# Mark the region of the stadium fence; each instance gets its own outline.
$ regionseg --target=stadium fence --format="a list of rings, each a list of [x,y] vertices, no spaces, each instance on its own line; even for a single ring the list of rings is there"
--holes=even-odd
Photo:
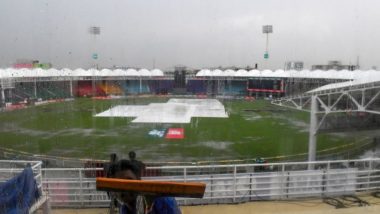
[[[291,200],[301,198],[317,197],[319,198],[354,194],[361,192],[377,191],[380,187],[380,159],[364,159],[362,160],[348,160],[305,162],[292,162],[261,164],[211,165],[203,166],[194,165],[186,166],[160,166],[147,168],[143,179],[154,180],[166,180],[188,182],[203,182],[207,185],[205,194],[202,199],[176,198],[180,205],[192,205],[226,203],[236,203],[259,200]],[[42,172],[42,183],[50,198],[53,207],[109,207],[109,199],[106,192],[96,191],[96,183],[95,178],[101,174],[102,168],[44,168]]]

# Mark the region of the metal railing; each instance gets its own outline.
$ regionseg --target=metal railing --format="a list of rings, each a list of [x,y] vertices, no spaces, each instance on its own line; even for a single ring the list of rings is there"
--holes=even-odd
[[[361,160],[318,161],[314,162],[296,162],[265,164],[255,164],[192,166],[170,166],[150,167],[146,170],[144,179],[155,180],[165,180],[189,182],[201,182],[206,183],[206,191],[203,199],[177,198],[178,203],[183,205],[198,204],[227,203],[233,203],[257,200],[283,200],[308,197],[320,197],[342,195],[365,191],[374,191],[380,189],[380,159],[366,159]],[[61,207],[109,207],[109,200],[106,192],[96,191],[95,177],[104,169],[98,168],[48,168],[42,169],[43,175],[43,184],[51,199],[52,206]]]
[[[42,162],[40,161],[33,161],[13,160],[0,160],[0,182],[4,182],[15,176],[21,172],[22,172],[29,164],[33,172],[33,174],[38,186],[41,190],[42,192],[42,174],[41,170]]]
[[[95,180],[97,172],[103,170],[102,168],[47,168],[43,170],[43,183],[44,187],[48,192],[49,197],[51,198],[51,202],[52,206],[65,207],[105,207],[109,206],[109,200],[107,194],[104,192],[96,191],[96,182]]]
[[[38,188],[42,195],[33,203],[29,209],[29,213],[34,213],[38,209],[42,207],[43,213],[50,213],[50,206],[48,196],[45,194],[44,189],[41,167],[42,167],[42,161],[34,161],[12,160],[0,160],[0,183],[7,181],[23,171],[26,167],[30,166],[33,172],[33,175],[36,182]],[[2,211],[0,208],[0,214]]]

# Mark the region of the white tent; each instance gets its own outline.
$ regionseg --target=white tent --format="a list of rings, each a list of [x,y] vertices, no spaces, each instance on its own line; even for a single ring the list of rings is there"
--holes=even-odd
[[[18,78],[27,77],[25,78],[34,77],[86,77],[97,76],[101,77],[114,76],[134,77],[138,76],[143,77],[151,77],[164,76],[164,73],[160,69],[149,70],[145,69],[141,69],[137,71],[134,69],[129,69],[125,70],[121,69],[117,69],[113,70],[109,69],[101,69],[103,70],[91,69],[86,70],[80,68],[72,70],[67,68],[61,69],[56,69],[52,68],[45,70],[40,68],[32,69],[20,69],[8,68],[6,69],[0,69],[0,78]]]

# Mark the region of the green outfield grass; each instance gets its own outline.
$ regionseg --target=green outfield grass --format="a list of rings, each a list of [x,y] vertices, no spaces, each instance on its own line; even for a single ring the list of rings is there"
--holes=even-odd
[[[230,115],[229,119],[219,118],[193,118],[191,124],[139,124],[131,123],[132,118],[96,118],[92,115],[106,110],[113,106],[121,104],[146,104],[154,102],[167,102],[166,98],[131,98],[116,100],[95,100],[83,98],[73,101],[36,106],[25,109],[0,113],[0,147],[36,154],[43,154],[57,156],[102,159],[107,159],[110,152],[115,152],[124,157],[131,150],[135,150],[142,159],[152,161],[185,161],[239,159],[247,159],[259,157],[266,157],[285,156],[307,152],[308,130],[308,113],[286,109],[275,106],[264,100],[251,102],[220,100],[225,106]],[[318,136],[318,150],[324,150],[354,142],[357,140],[343,135],[325,135]],[[153,129],[171,128],[181,127],[185,128],[185,140],[169,140],[149,136],[148,132]]]

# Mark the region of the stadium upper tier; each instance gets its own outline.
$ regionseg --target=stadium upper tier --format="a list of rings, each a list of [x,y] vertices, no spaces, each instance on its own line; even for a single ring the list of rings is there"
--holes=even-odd
[[[312,90],[307,93],[320,93],[327,90],[333,90],[350,87],[360,87],[361,85],[380,82],[380,71],[372,70],[363,71],[359,70],[350,71],[348,70],[329,70],[325,71],[319,70],[303,70],[299,71],[293,70],[261,70],[245,70],[241,69],[237,70],[233,70],[229,69],[225,70],[216,69],[214,70],[202,69],[196,73],[196,78],[207,78],[217,79],[234,78],[238,79],[263,78],[300,79],[311,79],[339,80],[344,82],[329,84]],[[162,71],[158,69],[149,70],[147,69],[117,69],[113,70],[109,69],[103,69],[99,70],[95,69],[90,69],[86,70],[81,68],[72,70],[67,68],[61,69],[55,69],[53,68],[45,70],[40,68],[32,69],[21,69],[7,68],[5,69],[0,69],[0,79],[5,80],[21,78],[43,78],[66,79],[97,78],[117,77],[134,79],[162,77],[168,77],[173,78],[173,76],[167,75]]]
[[[352,71],[346,70],[330,70],[326,71],[320,70],[303,70],[299,71],[293,70],[274,70],[276,71],[268,70],[249,70],[249,71],[241,69],[236,71],[234,70],[218,70],[220,69],[213,70],[201,69],[196,75],[196,77],[237,77],[260,78],[297,78],[320,79],[331,79],[352,80],[364,78],[370,78],[375,77],[380,78],[380,72],[373,70],[361,71],[363,70],[356,70]]]
[[[165,75],[161,70],[157,69],[150,70],[144,69],[134,70],[136,69],[125,69],[127,70],[119,69],[112,70],[108,69],[104,69],[100,70],[92,69],[87,70],[83,69],[77,69],[73,70],[69,69],[53,69],[55,68],[45,70],[40,68],[34,69],[20,69],[9,68],[5,69],[0,69],[0,79],[7,78],[14,78],[37,77],[94,77],[92,76],[99,77],[116,77],[114,76],[121,77],[161,77]]]
[[[265,78],[282,78],[305,79],[328,79],[343,80],[347,80],[347,81],[325,85],[312,90],[307,92],[308,94],[321,93],[333,90],[338,90],[350,87],[360,87],[364,85],[380,83],[380,71],[372,70],[363,71],[361,70],[356,70],[352,71],[346,70],[329,70],[325,71],[321,70],[300,70],[302,71],[290,70],[287,71],[283,70],[262,70],[264,71],[256,70],[251,70],[249,71],[241,69],[236,71],[234,70],[225,70],[223,71],[218,69],[211,70],[204,69],[199,71],[196,75],[198,77],[204,77],[208,78],[213,77],[232,77]]]
[[[228,69],[223,71],[218,69],[213,70],[203,69],[196,73],[196,77],[221,77],[270,78],[296,78],[319,79],[329,79],[352,80],[361,79],[365,78],[370,80],[374,78],[380,79],[380,71],[370,70],[365,71],[359,70],[352,71],[346,70],[330,70],[326,71],[318,70],[304,70],[300,71],[292,70],[261,70],[232,70]],[[37,77],[94,77],[92,76],[101,77],[161,77],[165,76],[164,72],[158,69],[149,70],[147,69],[117,69],[113,70],[109,69],[103,69],[99,70],[95,69],[90,69],[86,70],[81,68],[72,70],[70,69],[56,69],[52,68],[46,70],[38,68],[34,69],[21,69],[7,68],[5,69],[0,69],[0,78],[14,78]]]

